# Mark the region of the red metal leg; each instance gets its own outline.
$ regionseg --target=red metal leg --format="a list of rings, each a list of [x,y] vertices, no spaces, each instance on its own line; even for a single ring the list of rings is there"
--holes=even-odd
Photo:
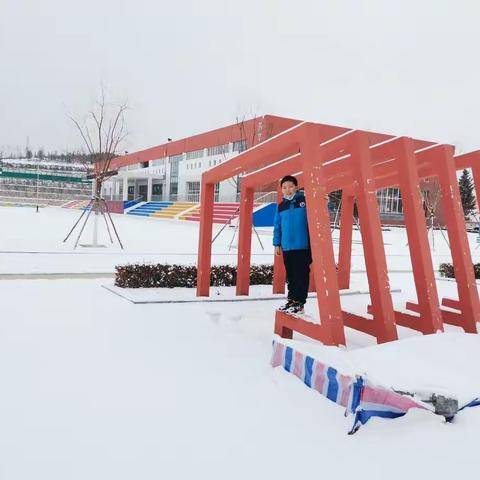
[[[404,215],[415,285],[420,311],[419,325],[417,329],[425,333],[434,333],[438,331],[443,331],[443,326],[428,240],[428,235],[425,225],[425,217],[423,209],[413,143],[411,139],[404,138],[399,142],[400,150],[397,161],[403,205]]]
[[[344,190],[342,193],[342,200],[340,220],[339,250],[338,261],[338,281],[340,289],[346,289],[350,288],[351,257],[352,247],[353,214],[354,212],[354,196],[349,192]]]
[[[345,345],[345,339],[339,292],[338,283],[328,209],[328,194],[322,170],[322,164],[321,151],[314,133],[311,129],[307,129],[301,143],[302,163],[305,182],[305,190],[311,247],[312,251],[313,263],[312,263],[317,291],[317,301],[319,309],[321,327],[323,331],[323,344]]]
[[[375,336],[380,343],[398,339],[395,323],[395,318],[391,296],[383,241],[379,211],[376,195],[376,191],[370,159],[368,139],[365,133],[357,132],[352,135],[352,162],[355,167],[358,184],[356,193],[363,246],[374,319]]]
[[[460,304],[463,316],[463,329],[469,333],[476,333],[476,323],[480,321],[480,303],[472,265],[472,260],[466,230],[464,216],[460,198],[452,149],[445,146],[439,156],[436,164],[442,193],[441,201],[447,227]]]
[[[282,255],[278,256],[274,252],[273,273],[273,294],[285,294],[286,272],[284,264]],[[278,187],[277,192],[277,205],[282,199],[283,195],[280,187]]]
[[[198,254],[197,277],[197,296],[209,296],[210,282],[212,239],[213,212],[214,194],[214,185],[202,182],[200,217],[199,246]]]
[[[249,295],[250,277],[251,249],[253,210],[254,190],[250,188],[241,188],[239,226],[239,236],[237,262],[237,274],[236,295]]]

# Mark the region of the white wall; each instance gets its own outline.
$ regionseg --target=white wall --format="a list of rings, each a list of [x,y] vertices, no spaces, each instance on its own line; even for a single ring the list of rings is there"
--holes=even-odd
[[[238,155],[238,152],[231,152],[233,145],[229,144],[229,153],[208,156],[208,149],[204,149],[203,157],[194,159],[186,159],[184,153],[184,159],[179,163],[178,180],[178,200],[184,200],[187,193],[186,186],[188,182],[201,182],[202,173]],[[151,174],[165,175],[164,186],[164,198],[168,198],[170,194],[170,174],[171,164],[165,159],[159,159],[155,161],[150,161],[150,165],[148,168],[128,170],[137,176],[142,173],[146,175]],[[228,180],[220,183],[219,197],[219,201],[224,202],[234,202],[236,198],[236,183]],[[146,184],[147,180],[129,178],[129,185],[134,183],[138,186],[142,183]],[[160,163],[159,160],[165,160],[162,165],[152,165],[152,163]],[[159,183],[159,180],[154,180],[155,183]],[[136,188],[136,195],[138,193]]]

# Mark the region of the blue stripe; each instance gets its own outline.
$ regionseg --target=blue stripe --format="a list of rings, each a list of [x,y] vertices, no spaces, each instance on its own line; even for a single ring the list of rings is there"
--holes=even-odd
[[[350,413],[355,413],[355,412],[360,404],[361,398],[361,394],[363,390],[363,379],[359,376],[356,381],[351,386],[352,391],[351,392],[351,405],[349,406],[350,410]]]
[[[285,356],[285,369],[290,372],[291,372],[292,359],[293,355],[293,349],[290,347],[286,347]]]
[[[327,398],[331,400],[332,401],[337,402],[337,397],[339,388],[338,383],[336,378],[337,372],[337,370],[333,368],[329,367],[328,366],[327,372],[327,376],[329,383],[328,385]]]
[[[397,418],[404,416],[407,412],[398,413],[390,411],[366,410],[360,410],[357,414],[357,419],[361,424],[365,424],[370,418],[375,417],[388,418],[392,419]]]
[[[466,408],[478,406],[480,405],[480,399],[477,398],[468,403],[459,409],[459,411],[464,409]]]
[[[305,361],[305,375],[304,382],[307,386],[311,388],[312,386],[311,380],[312,382],[313,368],[314,360],[312,357],[306,356]]]

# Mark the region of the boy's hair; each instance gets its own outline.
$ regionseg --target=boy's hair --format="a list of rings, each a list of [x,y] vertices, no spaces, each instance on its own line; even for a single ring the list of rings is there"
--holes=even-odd
[[[281,186],[286,182],[291,182],[296,186],[298,186],[298,182],[295,176],[287,175],[282,178],[280,182],[280,186]]]

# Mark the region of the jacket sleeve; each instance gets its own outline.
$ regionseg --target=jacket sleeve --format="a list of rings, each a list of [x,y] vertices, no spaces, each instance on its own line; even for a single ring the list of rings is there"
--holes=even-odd
[[[281,238],[282,234],[281,229],[281,221],[280,214],[278,210],[278,205],[275,212],[274,220],[273,241],[273,245],[276,246],[281,246]]]

